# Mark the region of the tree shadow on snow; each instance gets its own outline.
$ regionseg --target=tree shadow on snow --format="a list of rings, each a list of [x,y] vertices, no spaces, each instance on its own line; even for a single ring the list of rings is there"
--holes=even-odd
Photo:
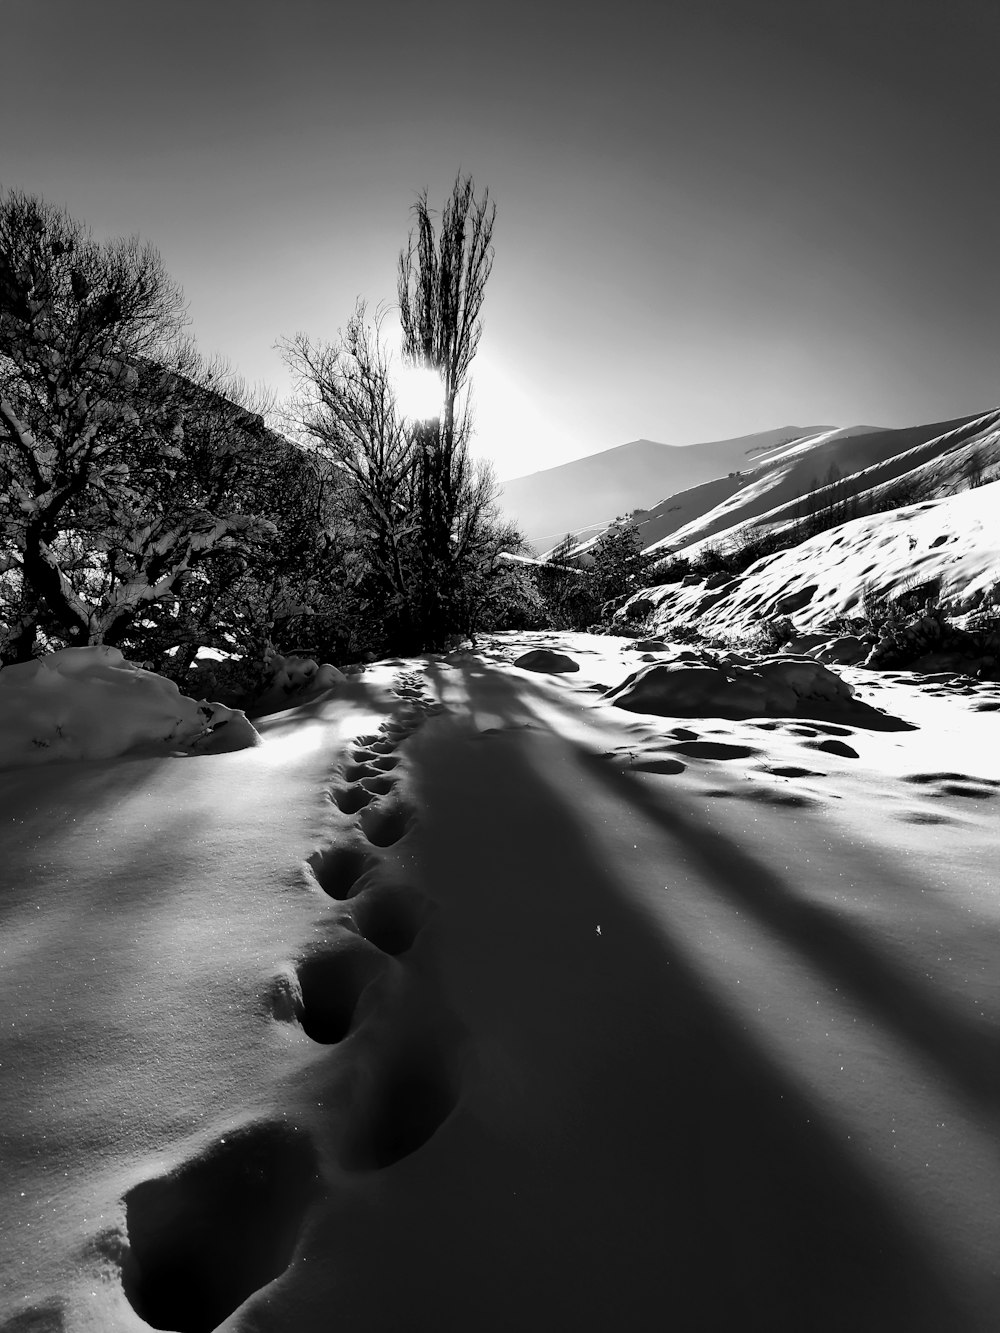
[[[530,1106],[499,1181],[490,1154],[471,1154],[463,1169],[470,1198],[496,1197],[495,1235],[483,1235],[472,1222],[449,1233],[449,1283],[492,1292],[487,1327],[640,1327],[652,1317],[684,1329],[862,1330],[971,1328],[962,1294],[951,1293],[938,1259],[858,1161],[819,1104],[788,1078],[769,1051],[713,998],[705,978],[687,961],[683,944],[651,925],[592,856],[586,827],[558,785],[575,765],[562,740],[522,732],[532,715],[521,685],[490,674],[488,705],[503,705],[512,727],[483,738],[460,717],[440,718],[434,744],[414,746],[411,777],[424,814],[417,834],[422,872],[442,906],[437,918],[463,945],[446,952],[450,986],[487,1068],[520,1070],[513,1086]],[[914,1043],[928,1004],[911,1020],[899,1010],[922,999],[911,985],[901,1001],[885,995],[897,982],[880,957],[848,928],[801,903],[743,853],[703,846],[718,834],[655,806],[642,786],[594,760],[583,767],[682,841],[715,882],[740,880],[728,890],[836,975],[851,973],[867,1003],[882,1005]],[[924,1039],[939,1060],[957,1028]],[[410,1279],[417,1289],[429,1282],[416,1247]],[[498,1253],[511,1280],[498,1285]],[[502,1204],[512,1189],[524,1206]]]

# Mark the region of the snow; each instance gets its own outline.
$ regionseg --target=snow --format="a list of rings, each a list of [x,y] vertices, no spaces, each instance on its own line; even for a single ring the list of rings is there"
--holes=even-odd
[[[665,641],[639,669],[630,639],[554,633],[495,636],[477,652],[385,661],[258,721],[259,746],[175,763],[151,753],[0,772],[0,804],[7,821],[0,872],[0,1142],[7,1205],[0,1213],[0,1327],[108,1333],[223,1328],[229,1333],[433,1330],[743,1328],[823,1333],[992,1329],[1000,1316],[1000,1165],[995,1152],[1000,914],[995,825],[1000,788],[1000,690],[736,653],[709,659]],[[58,672],[53,699],[103,671],[145,676],[92,653]],[[538,648],[573,658],[576,673],[529,673],[513,663]],[[775,713],[725,716],[732,686]],[[690,712],[666,713],[674,682],[696,678]],[[644,680],[656,713],[613,706]],[[289,681],[316,673],[286,661]]]
[[[266,656],[265,665],[270,684],[257,700],[255,706],[258,711],[267,712],[289,706],[293,702],[303,702],[339,685],[348,677],[331,663],[318,663],[311,657],[291,654],[283,655],[271,649]]]
[[[94,646],[64,649],[41,658],[0,669],[0,768],[14,768],[62,761],[108,759],[149,746],[180,752],[229,750],[259,744],[258,735],[243,713],[218,704],[201,703],[182,695],[174,682],[125,660],[118,648]]]
[[[867,588],[877,597],[895,598],[913,587],[937,581],[943,607],[956,614],[1000,602],[1000,483],[994,482],[979,488],[848,521],[775,556],[765,557],[729,583],[710,591],[703,584],[671,585],[647,589],[638,595],[653,602],[652,624],[657,632],[668,633],[671,622],[696,620],[702,633],[744,635],[766,619],[790,613],[798,629],[807,630],[841,616],[860,616],[863,590]]]

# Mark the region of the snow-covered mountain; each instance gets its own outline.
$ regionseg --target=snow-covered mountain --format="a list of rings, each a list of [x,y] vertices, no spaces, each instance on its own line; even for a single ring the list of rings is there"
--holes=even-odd
[[[755,466],[759,458],[790,442],[813,435],[822,428],[789,426],[731,439],[679,447],[642,438],[568,463],[504,482],[501,504],[509,516],[517,522],[530,542],[540,551],[551,548],[569,532],[583,537],[600,531],[618,515],[629,513],[638,507],[646,508],[673,494]]]
[[[981,453],[985,464],[992,460],[991,435],[995,412],[899,429],[882,429],[863,426],[819,430],[760,451],[735,475],[721,472],[711,480],[675,492],[636,515],[645,549],[671,551],[692,548],[708,539],[724,541],[737,527],[781,527],[809,508],[811,493],[829,483],[836,485],[838,500],[857,498],[862,509],[876,490],[887,492],[904,481],[916,499],[948,494],[966,484],[963,477],[973,455]],[[602,528],[583,536],[581,551],[595,540]],[[942,470],[937,461],[948,458],[951,463]]]
[[[715,581],[694,580],[651,588],[638,595],[653,603],[651,619],[657,633],[668,634],[677,623],[694,623],[704,633],[739,639],[774,617],[789,615],[799,630],[813,630],[844,616],[860,616],[866,589],[876,598],[893,600],[911,588],[937,586],[942,607],[954,616],[997,605],[1000,595],[1000,482],[852,520],[777,554],[763,557],[741,574],[713,587]]]
[[[836,482],[838,498],[858,496],[859,515],[757,561],[736,576],[688,577],[682,582],[649,588],[639,595],[652,603],[652,619],[661,634],[679,623],[692,623],[705,633],[739,638],[773,617],[792,615],[798,629],[809,630],[844,616],[858,616],[865,596],[894,599],[911,587],[935,585],[943,608],[954,616],[998,604],[1000,595],[1000,409],[949,426],[881,433],[911,446],[870,463]],[[779,467],[754,479],[742,506],[724,501],[648,546],[682,551],[688,558],[710,543],[725,547],[743,526],[780,533],[795,523],[802,512],[800,499],[765,508],[767,500],[788,493],[788,472]],[[857,462],[880,453],[875,441],[859,440],[852,446]],[[783,451],[786,464],[802,469],[804,446]]]

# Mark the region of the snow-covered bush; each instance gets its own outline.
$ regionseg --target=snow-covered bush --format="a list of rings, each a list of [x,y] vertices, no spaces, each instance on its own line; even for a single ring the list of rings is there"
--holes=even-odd
[[[155,251],[135,239],[96,243],[81,224],[36,197],[13,192],[0,197],[0,662],[23,662],[42,649],[102,643],[121,647],[126,655],[183,675],[199,645],[235,646],[252,659],[282,618],[325,610],[340,554],[328,531],[326,504],[331,471],[265,427],[262,402],[217,364],[207,364],[182,337],[183,299]]]

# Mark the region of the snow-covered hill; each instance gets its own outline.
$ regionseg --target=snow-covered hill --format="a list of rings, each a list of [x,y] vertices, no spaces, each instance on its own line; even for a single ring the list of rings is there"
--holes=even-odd
[[[985,467],[1000,464],[997,428],[1000,413],[993,412],[947,421],[891,430],[860,426],[819,431],[760,453],[751,466],[734,475],[721,475],[701,485],[677,491],[636,517],[645,550],[689,551],[707,539],[719,540],[745,525],[768,528],[792,522],[823,496],[813,494],[832,482],[840,500],[856,497],[862,510],[905,478],[917,499],[949,493],[965,486],[968,460],[978,452]],[[597,531],[580,542],[583,551],[600,535]],[[936,464],[947,456],[950,465],[943,469]]]
[[[733,439],[677,447],[643,439],[503,483],[502,507],[540,551],[551,548],[568,533],[584,536],[599,531],[616,517],[658,502],[665,495],[709,482],[735,471],[745,471],[773,449],[816,432],[817,428],[789,426]]]
[[[762,558],[737,577],[710,588],[703,579],[647,589],[637,596],[652,603],[652,621],[660,634],[681,622],[694,624],[704,633],[739,638],[774,616],[790,615],[799,629],[810,629],[841,616],[859,616],[866,589],[876,598],[894,599],[910,588],[936,583],[943,608],[957,614],[1000,603],[1000,481],[979,488],[848,521],[780,553]],[[947,460],[939,458],[934,469],[928,464],[927,482],[946,471]]]

